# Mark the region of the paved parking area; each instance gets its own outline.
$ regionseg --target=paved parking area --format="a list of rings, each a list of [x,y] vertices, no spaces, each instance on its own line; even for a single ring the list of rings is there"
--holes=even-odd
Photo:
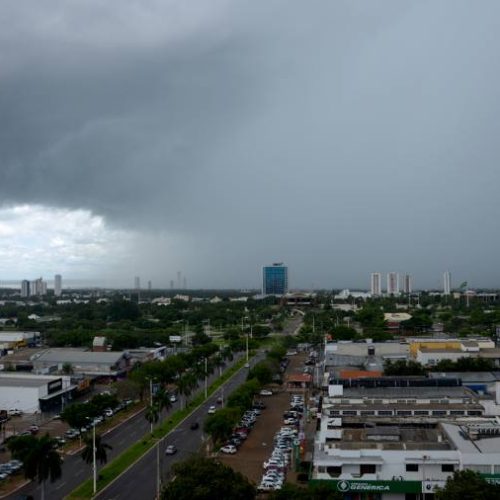
[[[235,455],[226,455],[220,454],[219,458],[221,462],[230,466],[235,470],[242,473],[254,484],[259,484],[263,473],[263,462],[268,459],[272,452],[274,435],[283,425],[283,413],[290,408],[290,394],[280,387],[279,391],[268,397],[260,396],[261,400],[266,404],[266,408],[258,418],[251,433]],[[301,353],[289,358],[290,362],[286,373],[296,373],[301,372],[307,357],[307,353]],[[287,480],[293,480],[294,474],[288,473]]]

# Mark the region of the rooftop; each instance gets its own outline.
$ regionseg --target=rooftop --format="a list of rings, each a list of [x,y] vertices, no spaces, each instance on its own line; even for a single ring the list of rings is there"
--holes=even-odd
[[[363,387],[357,388],[349,387],[343,389],[343,395],[338,397],[343,399],[354,398],[409,398],[419,399],[440,398],[471,398],[475,396],[470,390],[463,386],[451,387],[429,386],[431,387],[381,387],[369,388]]]
[[[98,363],[113,364],[119,361],[124,354],[123,352],[114,351],[110,352],[95,352],[78,350],[62,349],[50,349],[33,355],[31,359],[33,362],[54,363],[66,362],[73,363]]]

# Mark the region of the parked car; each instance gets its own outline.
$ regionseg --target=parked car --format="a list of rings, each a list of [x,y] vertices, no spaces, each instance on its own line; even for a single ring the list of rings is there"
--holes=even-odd
[[[114,414],[114,411],[110,408],[106,408],[104,411],[104,415],[109,418],[110,416],[111,418]]]
[[[16,408],[12,408],[8,410],[8,415],[11,416],[20,416],[24,413],[22,411]]]
[[[29,426],[28,430],[32,435],[37,434],[39,431],[39,426],[38,426],[34,424],[30,426]]]
[[[237,448],[233,445],[231,444],[227,444],[221,448],[220,451],[223,453],[230,454],[234,454],[237,452]]]
[[[168,455],[174,455],[177,451],[177,447],[176,449],[175,445],[169,445],[166,447],[165,454]]]
[[[199,423],[196,421],[191,423],[190,428],[192,430],[197,430],[199,427]]]
[[[272,396],[273,394],[274,393],[270,390],[266,389],[262,389],[259,394],[262,396]]]
[[[175,403],[177,400],[177,396],[175,394],[171,394],[173,395],[170,395],[170,401],[171,403]]]
[[[214,414],[216,412],[216,408],[213,404],[212,406],[210,406],[208,410],[208,414]]]

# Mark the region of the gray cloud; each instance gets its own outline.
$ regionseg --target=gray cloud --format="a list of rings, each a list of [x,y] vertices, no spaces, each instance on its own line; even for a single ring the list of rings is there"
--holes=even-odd
[[[181,265],[199,286],[257,286],[260,265],[278,259],[289,262],[295,286],[367,286],[368,272],[396,270],[413,272],[417,286],[438,286],[439,274],[446,269],[478,286],[498,286],[500,273],[492,268],[499,247],[497,187],[500,181],[498,131],[500,72],[498,57],[500,6],[493,0],[474,5],[469,1],[366,1],[176,2],[94,2],[77,6],[63,2],[2,2],[0,13],[0,199],[7,203],[31,203],[87,209],[104,216],[111,225],[143,232],[147,247],[139,243],[134,269],[170,277]],[[161,262],[164,247],[174,246],[172,262]]]

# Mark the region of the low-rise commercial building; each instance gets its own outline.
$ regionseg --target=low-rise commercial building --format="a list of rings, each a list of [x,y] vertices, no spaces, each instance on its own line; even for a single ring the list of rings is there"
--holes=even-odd
[[[15,408],[27,413],[32,413],[48,411],[57,411],[61,406],[62,400],[69,401],[76,386],[71,384],[70,376],[44,376],[31,374],[27,374],[0,372],[0,409],[8,410],[12,408]]]
[[[31,360],[33,367],[33,372],[41,374],[48,374],[63,370],[63,366],[70,365],[72,373],[94,377],[117,377],[125,374],[130,367],[130,355],[126,352],[116,352],[112,351],[104,352],[95,352],[72,349],[50,349],[38,353],[32,356]]]
[[[446,481],[456,470],[471,469],[483,474],[486,479],[492,481],[500,481],[500,424],[494,419],[465,419],[459,422],[446,422],[433,425],[396,427],[372,426],[365,428],[342,427],[341,419],[325,420],[316,436],[311,481],[315,483],[322,482],[343,493],[345,498],[352,500],[370,499],[383,500],[415,500],[423,498],[425,494],[432,494],[436,487],[443,487]]]

